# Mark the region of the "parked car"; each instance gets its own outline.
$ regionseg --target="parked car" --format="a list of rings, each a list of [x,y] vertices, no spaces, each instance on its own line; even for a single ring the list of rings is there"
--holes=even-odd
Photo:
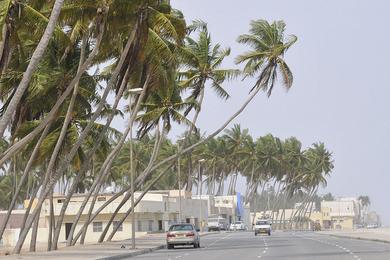
[[[169,229],[166,236],[167,248],[169,249],[173,249],[175,245],[193,245],[195,249],[200,247],[200,242],[199,229],[197,229],[191,224],[173,224]]]
[[[257,220],[254,227],[255,236],[262,233],[267,234],[270,236],[271,234],[271,227],[272,225],[270,221],[268,220]]]
[[[213,218],[209,218],[207,222],[208,230],[209,231],[216,231],[227,230],[228,228],[228,223],[226,219],[222,217],[211,217]]]
[[[247,228],[245,224],[241,221],[238,221],[231,223],[229,229],[229,230],[234,231],[243,231],[247,230]]]

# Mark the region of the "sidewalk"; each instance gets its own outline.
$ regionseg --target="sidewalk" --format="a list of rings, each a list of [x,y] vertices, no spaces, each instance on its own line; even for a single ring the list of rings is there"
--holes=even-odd
[[[31,253],[26,253],[19,255],[4,256],[0,259],[49,259],[63,260],[72,259],[119,259],[124,256],[128,257],[141,254],[163,248],[165,244],[165,234],[150,234],[136,239],[136,244],[137,248],[134,250],[131,249],[131,240],[107,242],[99,244],[83,245],[79,245],[72,247],[68,247],[62,248],[56,251]]]
[[[26,253],[19,255],[1,256],[0,259],[7,259],[11,260],[20,259],[54,259],[58,260],[83,259],[108,259],[112,260],[125,258],[147,253],[164,248],[166,241],[166,237],[165,233],[161,233],[157,234],[149,234],[136,239],[136,244],[137,248],[134,250],[131,249],[131,241],[130,239],[122,241],[106,242],[99,244],[83,245],[79,245],[72,247],[65,247],[56,251],[46,252]],[[214,234],[213,232],[207,233],[206,232],[199,235],[204,236],[210,234]]]
[[[328,235],[345,238],[349,238],[365,240],[381,242],[390,243],[390,228],[378,228],[376,229],[361,229],[351,230],[345,231],[347,230],[329,231],[324,231],[316,232],[319,234],[323,234]]]

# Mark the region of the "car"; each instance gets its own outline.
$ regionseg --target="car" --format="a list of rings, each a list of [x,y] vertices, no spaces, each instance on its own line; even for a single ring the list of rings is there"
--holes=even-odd
[[[229,229],[231,231],[245,231],[246,229],[246,225],[241,221],[238,221],[231,223]]]
[[[227,230],[228,228],[228,223],[226,219],[222,217],[212,217],[208,219],[207,222],[208,231],[216,231]]]
[[[263,234],[261,233],[268,234],[268,236],[271,236],[271,225],[272,227],[271,221],[267,220],[257,220],[254,226],[254,232],[256,237],[259,234]]]
[[[177,245],[193,245],[194,248],[199,248],[200,246],[200,242],[199,229],[197,229],[191,224],[175,224],[171,226],[170,226],[169,230],[166,235],[166,241],[168,250],[169,249],[173,249]]]
[[[372,223],[374,224],[369,224],[367,225],[367,229],[374,229],[378,228],[378,224]]]

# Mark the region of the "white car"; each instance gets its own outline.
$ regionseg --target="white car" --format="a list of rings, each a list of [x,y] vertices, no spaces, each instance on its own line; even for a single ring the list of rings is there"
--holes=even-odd
[[[271,234],[271,225],[272,227],[271,221],[267,220],[257,220],[254,227],[255,235],[256,236],[261,233],[268,234],[269,237]]]
[[[235,222],[230,224],[229,230],[232,231],[245,231],[247,229],[245,224],[241,221],[237,221]]]

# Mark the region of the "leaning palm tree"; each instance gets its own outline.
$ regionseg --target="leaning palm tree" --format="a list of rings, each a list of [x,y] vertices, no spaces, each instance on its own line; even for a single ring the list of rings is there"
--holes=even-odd
[[[0,137],[3,137],[5,131],[15,111],[27,88],[34,73],[38,67],[38,65],[44,55],[46,49],[48,45],[56,26],[64,0],[56,0],[53,7],[46,29],[40,41],[30,59],[30,61],[25,72],[24,71],[23,77],[13,95],[7,107],[0,120]],[[4,1],[5,3],[12,1]]]
[[[178,74],[180,82],[180,87],[190,92],[188,99],[193,100],[197,100],[199,105],[195,111],[195,114],[192,123],[195,125],[199,115],[203,102],[206,83],[210,83],[212,90],[217,93],[218,96],[224,99],[228,99],[230,96],[223,87],[222,85],[224,81],[236,78],[240,73],[240,71],[236,69],[226,69],[220,68],[225,58],[230,55],[230,48],[222,49],[219,43],[214,45],[213,46],[210,34],[205,23],[198,20],[189,26],[189,30],[196,28],[200,31],[196,40],[188,36],[185,40],[185,44],[180,50],[181,68]],[[192,108],[190,108],[185,111],[186,116],[190,112]],[[191,131],[187,134],[191,134]]]
[[[292,73],[284,60],[284,56],[288,49],[297,41],[297,36],[293,36],[285,37],[285,23],[282,21],[276,21],[271,24],[264,20],[251,21],[250,34],[246,34],[239,37],[238,42],[247,44],[253,48],[253,50],[238,57],[236,63],[246,63],[244,71],[245,77],[249,77],[256,76],[257,80],[251,91],[250,95],[240,108],[217,129],[205,138],[194,144],[182,149],[181,154],[185,154],[191,151],[198,146],[208,141],[220,133],[239,115],[243,112],[248,105],[261,90],[266,91],[270,97],[277,80],[277,75],[280,74],[283,84],[287,90],[291,88],[293,81]],[[177,159],[179,155],[177,154],[160,161],[151,168],[151,172],[170,161]],[[141,174],[137,179],[139,181],[145,179],[150,172]]]
[[[222,49],[220,44],[213,45],[210,34],[207,28],[207,24],[201,21],[195,21],[187,28],[191,32],[198,32],[197,39],[192,38],[191,35],[186,37],[184,46],[179,50],[181,65],[178,75],[180,82],[180,87],[185,91],[189,91],[188,100],[196,100],[198,104],[196,108],[192,121],[192,125],[187,132],[186,138],[188,139],[194,130],[197,131],[195,126],[199,117],[204,99],[206,84],[210,84],[213,91],[221,98],[228,99],[230,96],[222,85],[226,81],[236,78],[241,72],[236,69],[228,69],[220,68],[225,58],[230,55],[230,48]],[[193,164],[191,156],[189,154],[186,159],[188,166],[187,190],[192,189],[192,164]],[[186,108],[184,115],[188,115],[192,111],[193,107]],[[189,140],[186,140],[184,145],[190,145]]]

